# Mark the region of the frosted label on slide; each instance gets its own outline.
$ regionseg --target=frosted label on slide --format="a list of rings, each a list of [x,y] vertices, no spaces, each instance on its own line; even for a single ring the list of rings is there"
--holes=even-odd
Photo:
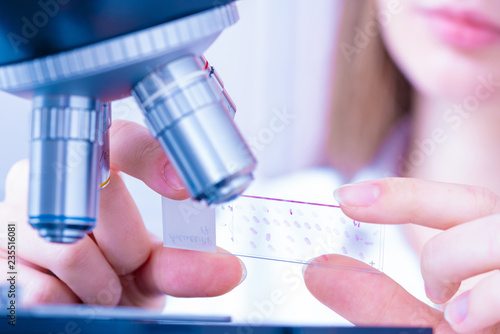
[[[164,197],[162,199],[163,221],[163,238],[164,246],[168,247],[192,250],[214,252],[216,251],[215,209],[193,200],[189,199],[182,201],[171,200]]]

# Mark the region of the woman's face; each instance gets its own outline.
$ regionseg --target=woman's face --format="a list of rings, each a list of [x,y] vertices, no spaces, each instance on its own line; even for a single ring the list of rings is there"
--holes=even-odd
[[[500,97],[500,1],[496,0],[377,0],[377,15],[392,13],[389,19],[380,22],[383,37],[390,54],[398,66],[417,90],[426,96],[459,103],[471,95],[477,94],[477,87],[483,85],[495,95]]]

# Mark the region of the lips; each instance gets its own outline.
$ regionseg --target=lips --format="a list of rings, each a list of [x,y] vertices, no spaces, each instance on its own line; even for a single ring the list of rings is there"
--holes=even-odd
[[[446,43],[452,46],[465,49],[472,49],[485,47],[492,44],[500,42],[500,27],[499,27],[481,15],[476,12],[467,10],[461,10],[442,8],[444,9],[420,9],[419,12],[429,19],[430,27],[437,37]]]

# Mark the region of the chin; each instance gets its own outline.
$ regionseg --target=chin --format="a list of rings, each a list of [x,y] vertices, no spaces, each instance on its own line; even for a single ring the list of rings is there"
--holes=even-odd
[[[477,87],[483,83],[487,78],[491,78],[496,82],[500,83],[500,70],[499,66],[477,55],[466,55],[455,50],[451,50],[445,46],[437,45],[426,45],[420,48],[415,44],[406,48],[393,49],[392,54],[393,58],[400,69],[417,91],[426,96],[453,103],[461,103],[469,96],[475,94]],[[494,87],[494,95],[500,95],[500,84]]]
[[[428,17],[417,13],[409,6],[393,23],[382,30],[382,35],[389,53],[402,72],[413,85],[415,89],[424,95],[453,103],[460,103],[469,96],[475,93],[477,86],[481,84],[481,77],[493,77],[494,81],[500,82],[500,37],[482,44],[469,38],[469,44],[459,43],[455,40],[438,36],[432,26]],[[494,95],[500,95],[500,85],[496,85]]]

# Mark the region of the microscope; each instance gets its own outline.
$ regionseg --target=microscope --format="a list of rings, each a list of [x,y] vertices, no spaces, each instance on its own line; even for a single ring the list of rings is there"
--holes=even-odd
[[[224,29],[239,20],[235,0],[126,0],[17,0],[0,2],[0,90],[32,100],[28,218],[31,225],[38,230],[40,236],[51,242],[72,243],[82,238],[95,227],[98,215],[100,189],[109,182],[109,129],[111,125],[111,102],[132,95],[140,106],[151,134],[159,141],[193,199],[204,202],[210,205],[232,200],[245,190],[252,180],[256,162],[233,121],[235,107],[216,71],[202,55]]]

